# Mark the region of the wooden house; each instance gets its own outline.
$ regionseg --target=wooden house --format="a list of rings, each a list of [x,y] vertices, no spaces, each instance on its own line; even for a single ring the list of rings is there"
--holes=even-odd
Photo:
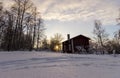
[[[86,37],[87,36],[79,35],[75,37],[71,38],[70,37],[69,33],[68,35],[68,40],[64,41],[62,44],[62,49],[64,53],[89,53],[89,42],[90,38]]]

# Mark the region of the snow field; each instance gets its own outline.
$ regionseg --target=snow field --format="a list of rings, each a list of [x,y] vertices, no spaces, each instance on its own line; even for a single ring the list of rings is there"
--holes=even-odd
[[[45,51],[41,52],[23,52],[19,51],[17,52],[0,52],[0,78],[120,78],[120,56],[114,57],[111,55],[88,55],[70,54],[64,54],[60,53],[44,52]]]

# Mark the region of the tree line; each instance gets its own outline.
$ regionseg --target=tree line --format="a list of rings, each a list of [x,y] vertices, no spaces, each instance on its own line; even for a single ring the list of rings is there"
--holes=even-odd
[[[57,51],[61,51],[62,47],[61,48],[61,43],[63,39],[62,35],[58,33],[56,33],[49,41],[47,38],[44,33],[45,29],[43,22],[43,18],[42,20],[40,12],[38,12],[37,8],[33,3],[32,1],[28,0],[13,0],[13,6],[12,4],[9,10],[8,10],[3,7],[3,3],[1,1],[0,4],[0,50],[12,51],[21,50],[30,50],[28,51],[37,50],[48,50]]]
[[[99,52],[101,54],[106,54],[104,53],[111,54],[113,53],[113,51],[116,53],[120,54],[120,29],[118,29],[114,34],[113,32],[114,37],[111,39],[110,40],[108,36],[110,35],[106,32],[105,28],[102,27],[102,22],[99,20],[95,20],[94,23],[94,27],[93,31],[94,37],[95,40],[91,42],[91,48],[92,52]],[[117,19],[117,20],[118,25],[117,23],[118,27],[120,24],[119,20],[120,22],[120,15]]]
[[[33,3],[29,0],[13,0],[14,2],[14,4],[9,8],[11,9],[7,10],[3,7],[3,3],[1,1],[0,4],[0,48],[3,50],[9,50],[7,51],[14,50],[31,50],[35,47],[39,48],[37,47],[41,46],[39,44],[41,39],[44,35],[44,29],[45,29],[43,25],[43,21],[40,14],[37,10],[37,9]]]
[[[44,25],[43,24],[43,20],[41,17],[40,11],[39,13],[37,9],[37,8],[33,3],[32,1],[28,0],[13,0],[13,6],[12,4],[9,10],[8,10],[3,7],[3,3],[1,1],[0,4],[0,50],[5,50],[9,51],[16,50],[30,50],[30,51],[34,49],[39,50],[44,50],[61,51],[62,49],[62,45],[61,45],[63,38],[63,37],[61,34],[57,33],[52,37],[48,40],[44,33],[45,29]],[[103,54],[108,53],[112,53],[113,49],[114,50],[118,53],[120,53],[120,29],[114,33],[114,37],[113,39],[109,39],[109,35],[102,26],[103,26],[101,20],[95,20],[94,23],[94,27],[93,32],[94,36],[94,40],[90,42],[90,52],[99,52]],[[120,25],[120,14],[117,19],[117,25]]]

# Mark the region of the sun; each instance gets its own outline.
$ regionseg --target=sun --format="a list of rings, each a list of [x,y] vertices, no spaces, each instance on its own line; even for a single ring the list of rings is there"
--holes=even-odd
[[[55,51],[58,51],[59,50],[59,46],[57,44],[55,47]]]

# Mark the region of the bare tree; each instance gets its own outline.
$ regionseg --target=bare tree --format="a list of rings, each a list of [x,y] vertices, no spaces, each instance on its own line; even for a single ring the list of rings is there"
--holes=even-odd
[[[15,19],[15,34],[14,38],[15,42],[14,40],[15,47],[19,48],[18,49],[22,48],[23,43],[22,45],[22,39],[20,38],[24,35],[21,34],[23,34],[23,30],[25,27],[24,26],[24,22],[26,13],[30,12],[31,7],[32,9],[33,3],[29,0],[14,0],[14,4],[11,9],[14,15]],[[15,44],[17,43],[20,45]]]
[[[119,26],[120,24],[120,7],[119,9],[119,14],[117,19],[116,20]]]
[[[120,29],[117,29],[119,30],[114,33],[114,37],[112,43],[113,50],[117,51],[116,52],[116,53],[120,53]],[[117,21],[117,25],[120,26],[120,9],[119,7],[119,11],[118,18],[115,20]]]
[[[95,38],[99,48],[101,48],[101,50],[105,49],[105,44],[108,40],[108,35],[105,30],[106,29],[102,28],[102,25],[100,20],[95,20],[94,24],[95,24],[94,28],[93,33],[95,37],[93,38]],[[103,51],[102,51],[103,53],[105,52]]]
[[[0,35],[0,41],[1,39],[3,43],[2,44],[4,48],[8,50],[20,50],[27,49],[31,50],[33,49],[35,44],[37,43],[37,47],[39,46],[39,42],[43,34],[44,28],[44,26],[42,24],[42,19],[40,13],[38,13],[37,9],[30,0],[13,0],[14,2],[14,3],[9,11],[5,11],[5,13],[3,13],[2,9],[2,5],[0,2],[0,32],[4,33],[3,34],[3,36]],[[6,46],[5,48],[4,46],[5,44]]]
[[[118,39],[120,43],[120,29],[115,33],[115,37],[118,38]],[[120,26],[120,8],[119,11],[119,15],[117,19],[117,23],[119,24],[116,24]]]
[[[37,34],[36,32],[37,40],[36,42],[38,43],[36,43],[37,49],[38,51],[40,47],[40,40],[41,42],[43,38],[44,40],[45,34],[44,36],[44,31],[45,29],[43,24],[43,20],[38,18],[37,22],[38,20],[37,27]]]
[[[63,36],[61,34],[57,33],[53,36],[55,37],[51,37],[50,44],[50,49],[53,51],[60,51],[61,49],[61,45],[63,38]]]
[[[42,41],[42,47],[41,45],[42,50],[49,50],[49,44],[46,36]]]
[[[2,31],[2,27],[5,23],[3,20],[3,6],[1,1],[0,3],[0,45],[1,47],[2,37],[2,33],[3,35]]]

